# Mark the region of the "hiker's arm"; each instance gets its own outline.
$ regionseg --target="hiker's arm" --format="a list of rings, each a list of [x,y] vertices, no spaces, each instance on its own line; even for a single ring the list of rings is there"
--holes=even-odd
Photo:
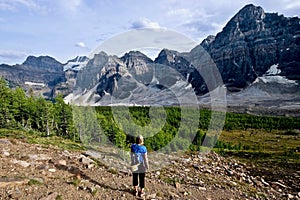
[[[145,166],[148,171],[149,171],[149,165],[147,153],[145,153],[144,156]]]

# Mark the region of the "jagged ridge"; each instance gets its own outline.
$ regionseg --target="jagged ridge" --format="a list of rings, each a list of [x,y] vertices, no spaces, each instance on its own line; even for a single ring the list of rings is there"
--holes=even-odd
[[[290,80],[294,80],[299,82],[300,78],[300,39],[300,26],[298,17],[288,18],[276,13],[265,13],[261,7],[250,4],[240,10],[226,25],[221,32],[214,36],[208,36],[203,42],[188,53],[182,53],[167,49],[163,49],[154,61],[138,51],[130,51],[120,58],[113,56],[108,56],[105,52],[101,52],[90,59],[83,57],[78,57],[69,61],[64,65],[49,56],[41,57],[37,57],[29,56],[25,62],[21,65],[10,66],[6,65],[1,65],[1,73],[3,77],[9,80],[15,81],[17,85],[21,85],[28,80],[45,83],[51,86],[45,96],[52,97],[59,93],[68,94],[72,92],[76,80],[76,90],[87,91],[92,89],[95,94],[94,101],[98,101],[106,95],[110,95],[121,85],[116,82],[121,79],[133,89],[140,87],[156,88],[163,90],[177,84],[181,81],[189,83],[197,95],[202,95],[208,92],[207,84],[198,72],[193,65],[193,56],[199,54],[203,54],[203,48],[210,55],[220,72],[223,80],[228,90],[233,92],[242,90],[250,85],[259,77],[264,75],[273,65],[277,65],[281,73],[277,75],[284,76]],[[155,76],[155,70],[163,67],[171,69],[158,77]],[[167,87],[163,87],[157,78],[162,82],[167,79]],[[32,75],[31,71],[39,72],[39,76]],[[189,86],[183,84],[184,88]],[[170,72],[173,70],[179,73]],[[131,95],[126,93],[125,96]]]

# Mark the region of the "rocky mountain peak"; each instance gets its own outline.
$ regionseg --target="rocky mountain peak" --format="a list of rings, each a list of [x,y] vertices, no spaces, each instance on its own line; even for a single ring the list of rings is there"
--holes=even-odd
[[[207,38],[202,41],[201,46],[205,49],[215,40],[215,36],[213,35],[209,35]]]
[[[51,72],[63,71],[63,64],[59,62],[53,58],[49,56],[41,56],[37,57],[33,56],[28,56],[24,63],[22,65],[30,67],[36,69],[45,70]]]
[[[88,62],[88,66],[89,66],[93,65],[98,66],[98,62],[99,63],[107,62],[108,58],[108,54],[102,51],[94,55],[94,57]]]
[[[176,55],[177,57],[180,53],[176,51],[167,49],[163,49],[159,54],[157,58],[156,57],[155,62],[161,64],[165,64],[170,65],[170,64],[175,62]]]
[[[250,4],[248,5],[247,5],[238,12],[229,22],[230,25],[234,24],[236,29],[235,31],[239,31],[242,33],[244,33],[252,30],[255,31],[260,31],[264,29],[264,24],[262,21],[265,17],[265,13],[263,9],[264,8]]]
[[[90,59],[86,56],[77,56],[77,57],[68,61],[67,62],[64,66],[64,71],[70,70],[77,71],[81,70],[82,68],[86,66],[86,65],[89,60]]]
[[[219,33],[214,41],[219,45],[225,45],[231,43],[232,41],[245,40],[246,37],[265,30],[265,24],[264,20],[266,16],[265,12],[264,12],[263,8],[262,8],[258,6],[254,6],[253,4],[249,4],[244,7],[233,17],[231,19],[226,25],[223,29],[223,31]]]
[[[89,59],[88,58],[87,56],[75,56],[77,57],[71,60],[68,61],[77,62],[83,62]]]
[[[152,60],[146,56],[146,55],[139,51],[130,51],[127,53],[125,53],[123,57],[120,58],[124,61],[125,59],[130,57],[141,58],[149,60]]]
[[[179,53],[178,51],[177,53],[177,51],[164,48],[165,49],[162,49],[158,56],[159,57],[163,56],[170,55],[174,54],[175,55]]]
[[[134,68],[146,65],[148,63],[153,63],[153,61],[148,57],[144,54],[139,51],[131,51],[127,53],[125,53],[125,54],[121,59],[125,65],[126,65],[128,69]]]
[[[254,6],[253,4],[249,4],[245,6],[232,18],[233,21],[240,22],[240,23],[246,21],[255,19],[257,20],[261,20],[265,17],[265,13],[262,7],[258,6]]]
[[[226,25],[221,32],[217,34],[215,38],[211,37],[204,40],[201,45],[210,55],[216,64],[222,74],[222,77],[227,87],[232,91],[238,88],[244,88],[248,86],[259,76],[263,76],[272,65],[278,64],[278,68],[282,70],[281,74],[291,79],[296,80],[300,80],[299,69],[294,67],[299,63],[299,41],[300,29],[299,18],[295,17],[293,18],[285,17],[276,13],[265,13],[261,7],[250,4],[242,8]]]

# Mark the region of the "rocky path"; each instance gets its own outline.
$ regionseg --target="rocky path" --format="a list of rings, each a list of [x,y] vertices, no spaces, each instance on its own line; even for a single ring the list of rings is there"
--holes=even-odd
[[[46,146],[31,144],[18,140],[0,139],[0,199],[26,199],[30,200],[37,199],[43,200],[78,199],[138,199],[132,195],[131,178],[131,173],[126,171],[120,172],[95,161],[82,152],[76,152],[64,150],[53,146]],[[174,160],[170,165],[159,170],[148,173],[146,181],[146,194],[145,199],[202,199],[206,200],[213,199],[300,199],[299,187],[297,187],[300,171],[293,172],[291,179],[295,179],[295,182],[288,182],[285,180],[274,180],[270,181],[262,175],[264,173],[254,173],[254,168],[230,158],[224,158],[214,153],[210,153],[205,155],[191,155],[181,156]],[[296,185],[287,185],[287,183],[292,184]]]

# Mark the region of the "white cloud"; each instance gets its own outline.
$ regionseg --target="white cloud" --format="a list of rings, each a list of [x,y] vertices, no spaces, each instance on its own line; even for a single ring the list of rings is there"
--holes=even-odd
[[[0,57],[3,58],[11,58],[15,59],[18,58],[22,58],[27,55],[23,52],[11,50],[1,50],[0,48]]]
[[[61,0],[59,1],[64,10],[66,10],[73,11],[73,12],[77,11],[80,6],[82,5],[83,1],[81,0]]]
[[[2,2],[1,0],[0,5],[0,10],[13,10],[16,8],[14,6],[6,2]]]
[[[182,8],[178,8],[180,9],[170,9],[167,13],[168,16],[174,16],[172,17],[177,16],[178,16],[186,18],[187,17],[191,17],[192,15],[191,16],[191,11],[188,9]]]
[[[74,46],[81,48],[87,48],[86,44],[83,42],[79,42]]]
[[[153,29],[157,28],[155,29],[161,28],[159,24],[156,22],[150,21],[150,20],[146,18],[142,18],[136,21],[133,21],[131,24],[131,28],[134,29],[149,28],[155,28]]]
[[[295,0],[291,1],[287,1],[285,8],[286,9],[299,9],[300,7],[300,1],[296,1]]]
[[[33,10],[40,9],[42,8],[32,0],[0,0],[0,9],[3,10],[17,10],[19,8],[25,7],[25,8]]]
[[[36,3],[31,0],[12,0],[12,1],[23,5],[29,8],[35,8],[39,6],[36,4]]]

